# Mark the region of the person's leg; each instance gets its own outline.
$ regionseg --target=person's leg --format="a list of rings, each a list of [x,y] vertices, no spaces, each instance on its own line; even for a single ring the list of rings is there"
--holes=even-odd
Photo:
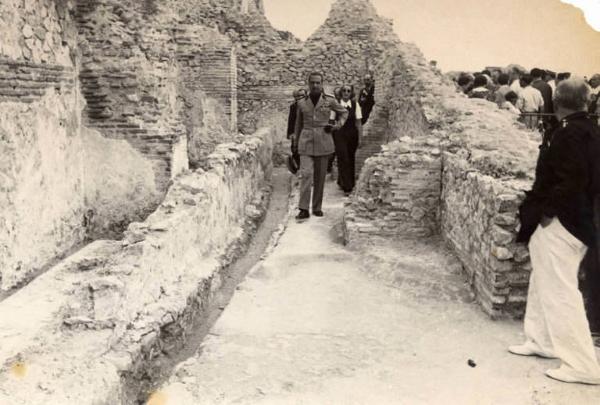
[[[596,247],[590,247],[587,252],[580,269],[584,274],[584,284],[579,286],[584,296],[584,301],[586,308],[586,313],[592,334],[600,332],[600,267],[598,261],[598,252]]]
[[[304,155],[300,155],[300,168],[299,172],[300,182],[300,192],[298,208],[302,210],[309,210],[310,201],[311,197],[311,191],[313,184],[313,157]]]
[[[350,190],[354,189],[356,177],[355,166],[355,161],[356,153],[358,146],[358,130],[352,134],[349,140],[348,150],[349,178]]]
[[[325,182],[327,165],[329,157],[329,155],[324,156],[317,156],[313,157],[314,167],[314,185],[312,201],[312,206],[313,212],[318,212],[322,210],[322,206],[323,194]]]
[[[529,286],[526,313],[524,323],[525,334],[528,340],[534,343],[536,348],[541,352],[550,356],[554,354],[552,344],[546,322],[546,315],[542,306],[539,290],[539,278],[548,266],[547,259],[548,255],[547,250],[547,233],[543,227],[539,226],[532,236],[529,244],[530,256],[532,264],[532,269]]]
[[[528,290],[528,294],[524,322],[524,330],[526,338],[526,342],[521,345],[510,346],[509,351],[514,354],[523,355],[535,355],[550,358],[554,357],[554,352],[548,329],[546,323],[546,315],[543,310],[540,300],[538,279],[543,271],[546,265],[544,261],[547,255],[546,248],[545,233],[543,227],[539,226],[531,237],[529,244],[529,248],[532,266],[532,271],[530,275]]]
[[[341,132],[338,134],[338,139],[336,143],[336,153],[338,164],[338,183],[343,190],[346,191],[350,188],[348,173],[349,169],[348,142],[347,137],[348,133],[346,132]]]
[[[586,246],[566,230],[556,217],[543,231],[546,253],[537,263],[544,266],[533,270],[540,271],[538,279],[540,302],[555,355],[563,362],[559,369],[546,371],[548,376],[567,382],[579,382],[600,384],[600,367],[597,360],[585,311],[582,296],[578,288],[578,271],[586,250]]]
[[[326,168],[326,173],[331,173],[332,171],[334,162],[336,158],[336,154],[334,151],[334,153],[328,156],[328,162]],[[338,164],[339,166],[339,161]]]

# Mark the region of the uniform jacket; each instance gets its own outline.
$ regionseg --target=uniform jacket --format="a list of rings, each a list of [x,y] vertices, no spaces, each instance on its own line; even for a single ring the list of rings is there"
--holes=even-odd
[[[558,128],[552,134],[550,140],[546,140],[541,146],[536,169],[536,178],[532,189],[528,194],[520,209],[521,228],[518,241],[527,241],[543,215],[550,218],[557,217],[563,226],[573,235],[588,246],[595,245],[596,231],[594,224],[594,201],[600,193],[600,129],[585,112],[578,112],[565,117]]]
[[[332,134],[324,132],[324,128],[328,123],[331,110],[336,111],[338,118],[338,125],[343,125],[348,117],[348,112],[346,108],[342,107],[332,95],[322,93],[316,106],[313,103],[309,96],[303,99],[298,102],[297,113],[295,125],[295,134],[297,141],[299,155],[322,156],[331,154],[335,151]]]

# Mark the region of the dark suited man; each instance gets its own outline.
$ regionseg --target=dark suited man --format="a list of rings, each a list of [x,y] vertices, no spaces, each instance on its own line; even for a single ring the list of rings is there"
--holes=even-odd
[[[358,102],[362,110],[362,115],[361,124],[364,125],[368,120],[374,105],[375,105],[375,101],[374,97],[375,87],[373,78],[371,74],[367,73],[364,77],[364,83],[365,87],[361,90],[359,95]]]
[[[288,120],[287,139],[293,138],[295,130],[295,125],[297,113],[297,106],[299,101],[306,97],[306,90],[302,88],[293,91],[293,96],[295,101],[290,105],[289,112]],[[288,160],[287,164],[290,171],[294,174],[298,171],[298,167],[300,166],[300,157],[297,151],[292,142],[292,154],[291,158],[293,161]]]
[[[300,221],[310,218],[309,209],[312,191],[312,211],[315,216],[323,216],[322,207],[323,194],[328,160],[330,155],[334,152],[334,144],[331,132],[341,128],[348,116],[348,111],[338,103],[334,96],[323,93],[323,75],[318,72],[311,72],[308,78],[309,95],[298,102],[294,141],[294,145],[300,156],[300,184],[299,213],[295,218]],[[330,122],[330,111],[335,111],[338,117],[337,121]]]

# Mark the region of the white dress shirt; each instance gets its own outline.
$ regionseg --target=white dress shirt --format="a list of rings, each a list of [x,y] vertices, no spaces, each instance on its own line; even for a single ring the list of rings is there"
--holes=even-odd
[[[356,118],[357,120],[361,120],[363,117],[361,108],[358,102],[356,104]],[[350,99],[348,101],[344,101],[343,98],[340,102],[341,105],[349,109],[351,108],[352,102]]]

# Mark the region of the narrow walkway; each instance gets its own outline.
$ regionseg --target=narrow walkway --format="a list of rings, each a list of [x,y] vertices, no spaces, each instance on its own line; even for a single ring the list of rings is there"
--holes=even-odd
[[[311,217],[306,223],[298,224],[291,220],[277,247],[265,261],[251,271],[194,356],[176,368],[174,375],[150,400],[150,404],[188,405],[203,404],[497,404],[599,404],[600,388],[554,382],[543,375],[544,369],[558,365],[556,361],[517,357],[506,352],[506,346],[522,339],[521,322],[489,320],[473,301],[460,270],[438,241],[398,243],[394,246],[378,243],[365,255],[359,255],[341,245],[336,225],[341,221],[344,198],[328,180],[323,218]]]

